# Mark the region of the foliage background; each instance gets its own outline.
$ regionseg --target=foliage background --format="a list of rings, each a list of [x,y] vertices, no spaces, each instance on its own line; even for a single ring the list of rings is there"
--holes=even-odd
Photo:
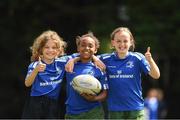
[[[1,42],[0,47],[1,55],[0,64],[1,68],[0,77],[1,82],[0,87],[0,118],[20,118],[25,100],[30,89],[24,87],[24,80],[29,63],[31,54],[29,48],[32,44],[33,40],[42,32],[48,29],[55,30],[68,43],[67,54],[70,54],[76,52],[75,37],[78,35],[82,35],[90,30],[101,40],[101,47],[98,54],[108,52],[110,52],[109,46],[110,42],[110,34],[116,27],[123,26],[129,27],[135,37],[136,43],[136,51],[145,53],[147,47],[151,45],[151,51],[161,71],[161,77],[159,81],[154,81],[148,77],[144,77],[143,84],[144,96],[150,87],[157,87],[163,89],[168,108],[168,113],[167,118],[180,118],[179,107],[180,95],[180,71],[178,70],[180,66],[180,57],[179,53],[180,49],[179,45],[180,43],[180,31],[179,26],[180,22],[180,12],[179,1],[175,0],[145,0],[147,1],[141,0],[0,0],[0,38]]]

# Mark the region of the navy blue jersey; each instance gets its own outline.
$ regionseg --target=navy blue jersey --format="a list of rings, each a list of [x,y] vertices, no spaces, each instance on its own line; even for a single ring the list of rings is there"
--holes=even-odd
[[[40,96],[44,95],[50,97],[54,99],[57,99],[59,96],[61,85],[62,79],[63,81],[64,74],[65,72],[64,67],[67,61],[70,57],[64,56],[65,57],[57,58],[55,59],[53,63],[49,64],[47,64],[42,61],[46,66],[45,71],[41,72],[38,73],[35,79],[33,84],[32,85],[31,92],[31,96]],[[31,73],[38,64],[38,61],[34,62],[33,62],[29,65],[28,70],[27,76]]]
[[[102,72],[91,62],[85,63],[77,62],[74,66],[74,72],[72,73],[66,73],[67,87],[67,93],[66,110],[66,114],[78,114],[89,111],[90,110],[98,106],[100,106],[100,102],[90,102],[88,101],[77,93],[73,88],[72,86],[72,82],[73,78],[79,75],[84,74],[89,74],[93,76],[99,80],[102,86],[102,89],[107,89],[108,85],[107,87],[106,80],[107,80],[106,75]]]
[[[144,106],[144,101],[142,96],[141,77],[141,73],[143,72],[147,75],[150,70],[150,66],[146,59],[145,60],[145,56],[140,53],[136,52],[128,52],[128,54],[124,59],[120,59],[117,54],[118,53],[114,52],[110,54],[101,55],[100,59],[104,62],[106,66],[106,70],[108,81],[109,86],[108,95],[108,107],[109,111],[125,111],[138,110],[142,110]]]

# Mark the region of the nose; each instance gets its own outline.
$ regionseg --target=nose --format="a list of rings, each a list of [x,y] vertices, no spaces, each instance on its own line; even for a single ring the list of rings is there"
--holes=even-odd
[[[85,49],[89,49],[89,46],[86,46]]]

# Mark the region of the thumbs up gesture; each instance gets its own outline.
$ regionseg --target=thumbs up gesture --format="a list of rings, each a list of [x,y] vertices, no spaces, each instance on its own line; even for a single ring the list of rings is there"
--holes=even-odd
[[[150,47],[148,47],[146,53],[145,54],[146,60],[150,62],[152,59],[152,57],[150,51]]]
[[[45,70],[46,66],[46,64],[42,63],[41,58],[42,57],[39,57],[38,62],[37,68],[38,72],[43,72]]]

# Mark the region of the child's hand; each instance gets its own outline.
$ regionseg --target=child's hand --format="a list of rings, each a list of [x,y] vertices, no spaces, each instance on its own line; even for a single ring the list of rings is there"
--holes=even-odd
[[[106,69],[106,66],[105,65],[98,57],[94,56],[93,55],[93,60],[95,65],[103,71],[107,70]]]
[[[103,71],[105,71],[106,67],[104,63],[100,60],[96,60],[98,61],[94,61],[94,63],[97,67]]]
[[[97,96],[93,95],[84,93],[79,94],[87,100],[90,101],[95,101],[95,97]]]
[[[41,57],[39,57],[39,62],[36,68],[38,72],[43,72],[46,68],[46,64],[42,63],[41,61]]]
[[[146,60],[150,62],[152,59],[152,57],[150,51],[150,47],[148,47],[146,53],[145,54]]]
[[[65,71],[68,72],[72,73],[73,72],[74,64],[74,59],[70,59],[66,64],[65,67]]]

